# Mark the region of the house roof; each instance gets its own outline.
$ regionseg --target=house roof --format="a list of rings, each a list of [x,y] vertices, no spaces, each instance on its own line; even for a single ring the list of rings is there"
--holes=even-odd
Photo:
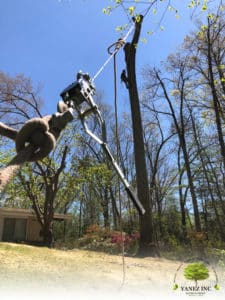
[[[35,212],[31,209],[13,208],[3,207],[1,208],[0,209],[0,218],[1,216],[8,217],[15,217],[21,218],[36,217]],[[70,214],[61,214],[55,213],[54,215],[54,219],[59,220],[68,220],[72,219],[72,215]]]

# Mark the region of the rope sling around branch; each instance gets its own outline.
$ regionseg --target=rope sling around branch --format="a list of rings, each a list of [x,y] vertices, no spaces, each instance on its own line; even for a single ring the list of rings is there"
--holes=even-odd
[[[118,51],[119,51],[120,47],[115,47],[115,49],[111,54],[109,51],[110,55],[103,65],[102,66],[96,73],[93,77],[92,79],[93,83],[95,80],[101,73],[110,61]],[[124,37],[119,39],[120,40],[124,42],[122,43],[125,43],[127,39],[134,29],[135,27],[135,25],[133,24],[128,31]],[[109,50],[112,46],[117,44],[119,42],[117,42],[113,44],[107,49]]]

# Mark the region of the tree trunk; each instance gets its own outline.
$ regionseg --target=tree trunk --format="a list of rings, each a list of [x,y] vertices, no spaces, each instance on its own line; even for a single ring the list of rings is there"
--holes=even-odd
[[[209,79],[209,83],[211,90],[213,103],[213,107],[215,115],[215,119],[216,123],[218,138],[220,146],[220,152],[222,157],[224,169],[225,169],[225,145],[223,133],[221,118],[220,113],[220,104],[215,84],[214,72],[213,71],[212,51],[212,44],[210,32],[210,27],[208,23],[207,36],[207,43],[208,41],[207,50],[207,59],[208,65]]]
[[[210,196],[212,202],[212,206],[214,209],[215,214],[220,234],[223,241],[225,240],[225,236],[224,227],[220,219],[219,213],[218,212],[216,203],[219,201],[215,199],[213,191],[211,187],[209,174],[207,169],[205,160],[207,159],[210,166],[210,161],[208,158],[208,156],[203,147],[199,136],[193,115],[191,109],[189,108],[191,119],[193,131],[193,134],[199,156],[202,166],[203,173],[206,180],[206,184],[203,186],[207,186],[208,192]],[[215,184],[213,185],[217,188],[218,186],[217,192],[217,196],[219,199],[220,204],[221,202],[221,207],[224,214],[224,210],[222,197],[220,192],[219,185]],[[205,214],[205,221],[207,221],[207,216]],[[215,173],[215,180],[217,180],[217,177]],[[207,222],[206,223],[206,228],[207,226]]]
[[[109,212],[109,203],[108,198],[109,200],[108,193],[108,187],[107,187],[105,188],[104,189],[103,194],[105,194],[101,197],[103,198],[101,202],[102,207],[103,211],[104,226],[105,228],[109,228],[110,227]]]
[[[117,207],[116,200],[111,186],[110,188],[110,194],[112,206],[113,220],[113,229],[115,230],[119,230],[119,211]]]
[[[185,204],[186,200],[185,195],[183,195],[182,183],[182,179],[184,172],[182,169],[181,164],[180,158],[181,160],[180,154],[181,148],[179,144],[178,155],[178,165],[179,177],[178,181],[179,189],[179,198],[181,214],[181,223],[182,227],[183,241],[186,242],[187,242],[187,225],[186,219]]]
[[[140,21],[135,23],[135,30],[133,38],[132,43],[126,43],[124,47],[126,64],[128,80],[128,86],[130,101],[132,120],[133,131],[134,149],[135,162],[137,183],[137,190],[139,199],[147,212],[142,216],[140,216],[140,243],[139,248],[138,255],[143,256],[158,256],[159,254],[156,247],[154,239],[153,223],[152,216],[152,203],[149,192],[147,170],[146,165],[143,132],[139,99],[137,86],[136,79],[135,60],[136,56],[136,49],[140,34],[143,17],[141,15]]]
[[[79,206],[79,218],[78,233],[78,234],[79,239],[82,235],[82,216],[83,204],[82,206],[83,202],[83,196],[81,196],[81,198]]]
[[[201,226],[199,213],[198,204],[196,193],[195,191],[194,180],[191,169],[190,162],[187,150],[186,143],[184,136],[179,136],[181,147],[183,151],[183,155],[185,164],[186,171],[188,179],[188,182],[190,190],[192,201],[194,213],[195,226],[195,230],[198,232],[201,232]]]
[[[42,227],[42,231],[41,234],[43,237],[43,241],[44,245],[50,248],[53,246],[53,223],[54,213],[54,209],[53,205],[55,197],[55,194],[52,188],[52,184],[48,184],[50,185],[46,185],[45,205],[44,206],[44,223]]]
[[[193,208],[194,211],[195,229],[197,232],[201,232],[201,225],[197,198],[195,190],[194,182],[194,178],[192,173],[190,160],[189,157],[185,134],[186,133],[185,129],[185,125],[183,111],[183,103],[184,99],[182,95],[180,102],[181,100],[180,109],[180,118],[181,124],[180,124],[175,112],[174,107],[170,98],[168,95],[165,85],[158,72],[156,70],[155,74],[160,84],[164,94],[166,100],[167,100],[171,113],[179,140],[180,146],[182,150],[183,154],[183,157],[187,175],[190,192],[192,200]],[[183,95],[183,90],[182,89],[182,93]]]
[[[43,238],[43,245],[47,247],[52,248],[53,244],[53,235],[52,224],[53,226],[52,222],[45,224],[42,229],[40,233],[40,234]]]

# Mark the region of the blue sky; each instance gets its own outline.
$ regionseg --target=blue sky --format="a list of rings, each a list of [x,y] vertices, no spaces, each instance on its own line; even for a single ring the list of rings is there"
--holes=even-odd
[[[123,11],[119,10],[108,16],[102,14],[102,8],[108,5],[109,0],[7,0],[0,0],[0,34],[1,38],[0,61],[0,70],[12,76],[21,73],[31,78],[34,84],[41,83],[42,87],[41,95],[45,104],[44,112],[49,114],[55,112],[60,92],[70,83],[74,80],[77,71],[82,70],[93,76],[102,65],[108,57],[107,47],[118,39],[119,35],[115,30],[116,26],[124,24],[128,22],[127,18]],[[138,46],[137,57],[137,72],[140,73],[141,69],[145,64],[156,65],[174,51],[182,41],[184,36],[193,28],[193,23],[190,19],[190,13],[187,7],[189,0],[173,0],[180,11],[180,18],[176,19],[173,12],[167,12],[162,24],[166,30],[157,32],[149,37],[146,44],[142,43]],[[113,104],[113,72],[112,61],[96,80],[95,84],[98,89],[104,92],[104,101]],[[153,15],[152,13],[146,17],[142,31],[144,36],[146,31],[156,29],[160,14]],[[125,107],[129,104],[126,88],[119,83],[119,94],[121,107]],[[118,55],[118,74],[125,67],[124,61],[123,50]]]

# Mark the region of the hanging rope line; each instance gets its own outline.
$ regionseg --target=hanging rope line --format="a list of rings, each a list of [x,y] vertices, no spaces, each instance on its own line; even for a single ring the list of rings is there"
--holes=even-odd
[[[111,52],[109,57],[101,67],[96,73],[93,77],[92,79],[93,83],[95,80],[101,73],[110,61],[118,51],[121,48],[119,47],[120,48],[115,47],[115,49],[112,53]],[[127,39],[134,29],[135,27],[134,23],[130,28],[127,33],[123,38],[119,39],[120,40],[122,41],[123,39],[123,43],[125,43]],[[115,44],[111,45],[108,49],[110,48]]]
[[[116,147],[116,159],[118,163],[120,159],[120,149],[119,142],[120,144],[118,125],[118,113],[117,92],[117,72],[116,55],[118,51],[125,43],[123,39],[120,39],[116,42],[109,46],[107,50],[109,54],[115,53],[113,55],[113,70],[114,76],[113,74],[114,80],[114,105],[115,123],[115,127]],[[123,275],[121,284],[120,288],[124,287],[126,276],[125,253],[125,249],[123,231],[122,207],[121,193],[120,190],[120,181],[118,177],[117,187],[118,185],[118,190],[119,210],[119,223],[121,239],[122,260],[123,271]],[[111,53],[111,48],[115,46],[115,50]]]

